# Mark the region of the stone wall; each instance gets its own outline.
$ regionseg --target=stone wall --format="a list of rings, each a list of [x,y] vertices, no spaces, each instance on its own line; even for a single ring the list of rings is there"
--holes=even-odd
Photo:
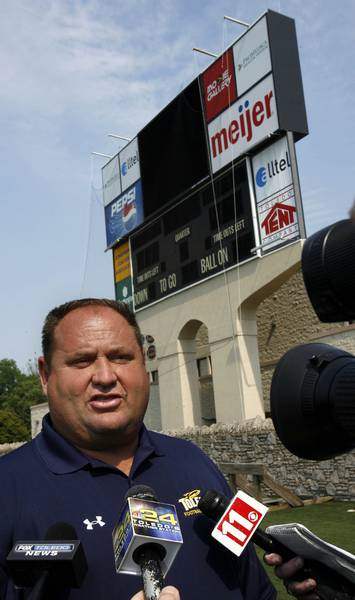
[[[297,345],[304,343],[319,342],[336,346],[355,355],[355,325],[346,323],[324,323],[320,322],[313,309],[306,292],[301,271],[298,271],[272,295],[260,303],[257,312],[258,342],[265,413],[269,414],[270,407],[269,396],[271,380],[276,364],[286,351]]]
[[[216,424],[209,427],[198,427],[190,428],[184,431],[171,431],[166,433],[195,442],[215,463],[228,462],[255,462],[264,464],[274,479],[301,497],[313,497],[330,495],[340,500],[355,500],[355,452],[348,453],[327,461],[308,461],[299,459],[287,451],[277,437],[271,419],[262,420],[258,418],[249,422],[228,425]]]

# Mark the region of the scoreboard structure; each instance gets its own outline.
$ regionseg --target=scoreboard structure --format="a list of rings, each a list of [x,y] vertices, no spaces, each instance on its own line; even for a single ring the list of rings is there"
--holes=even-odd
[[[269,10],[252,25],[198,77],[194,80],[127,144],[102,170],[107,244],[107,249],[113,249],[116,292],[116,299],[130,302],[135,310],[139,310],[243,262],[304,237],[304,229],[294,147],[293,143],[308,133],[294,19]]]

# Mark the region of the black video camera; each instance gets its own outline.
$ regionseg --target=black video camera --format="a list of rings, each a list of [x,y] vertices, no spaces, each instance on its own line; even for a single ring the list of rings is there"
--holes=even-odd
[[[327,459],[355,448],[355,357],[349,353],[329,345],[320,343],[308,343],[293,348],[286,353],[277,364],[272,381],[270,398],[271,414],[275,429],[281,441],[289,451],[301,458],[317,460]],[[330,323],[355,320],[355,224],[349,220],[342,220],[317,232],[307,239],[304,245],[302,255],[302,271],[306,289],[314,310],[321,321]]]

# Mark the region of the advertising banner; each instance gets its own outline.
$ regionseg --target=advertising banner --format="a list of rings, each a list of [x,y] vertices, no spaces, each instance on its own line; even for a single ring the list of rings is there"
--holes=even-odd
[[[143,222],[143,210],[142,197],[141,182],[137,181],[135,184],[107,206],[105,208],[106,236],[107,242],[107,246],[110,247],[117,241],[124,237]]]
[[[292,177],[290,155],[286,137],[284,137],[253,157],[252,161],[254,185],[257,205],[257,215],[261,240],[262,250],[267,251],[287,242],[293,241],[300,237],[299,220],[296,207],[294,186]]]
[[[233,56],[233,51],[230,49],[218,59],[203,73],[202,78],[204,101],[204,105],[206,120],[208,123],[219,114],[233,104],[237,97],[234,65]]]
[[[121,184],[119,168],[118,155],[115,155],[102,169],[102,173],[103,195],[104,206],[106,206],[112,202],[116,198],[122,193]]]
[[[137,138],[135,138],[123,148],[119,154],[119,159],[121,178],[122,187],[122,191],[125,191],[141,177],[140,172],[140,167],[138,147],[138,142]]]
[[[269,41],[268,37],[266,17],[263,17],[240,38],[233,47],[233,51],[237,85],[237,93],[239,97],[271,71],[271,63]]]
[[[220,169],[248,151],[254,146],[262,141],[272,133],[278,130],[279,125],[275,99],[275,95],[272,75],[271,74],[246,94],[240,98],[230,107],[208,125],[208,131],[210,151],[213,174]]]
[[[131,270],[130,255],[129,243],[128,241],[116,246],[113,251],[114,272],[115,288],[115,294],[116,300],[128,303],[132,308],[133,304],[133,296]]]

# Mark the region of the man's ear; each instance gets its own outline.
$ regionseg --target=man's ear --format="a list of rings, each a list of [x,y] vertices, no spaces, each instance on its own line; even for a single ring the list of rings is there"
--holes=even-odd
[[[47,395],[47,388],[49,373],[48,367],[43,356],[40,356],[38,360],[38,368],[42,390],[45,395]]]

